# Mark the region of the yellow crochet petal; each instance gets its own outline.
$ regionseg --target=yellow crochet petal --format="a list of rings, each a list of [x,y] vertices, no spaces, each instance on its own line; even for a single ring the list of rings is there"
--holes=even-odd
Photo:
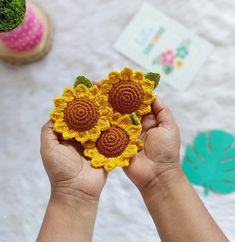
[[[118,166],[121,167],[125,167],[129,166],[129,159],[125,159],[121,158],[123,159],[119,159],[117,163]]]
[[[67,106],[67,102],[68,102],[67,98],[62,96],[63,97],[58,97],[54,98],[54,106],[61,109],[65,108]]]
[[[103,117],[99,119],[97,125],[98,128],[102,131],[103,131],[109,128],[110,126],[110,124],[108,120],[104,117]]]
[[[77,132],[77,136],[75,138],[76,140],[82,143],[87,142],[85,141],[89,140],[89,132],[87,131],[83,131],[85,132]]]
[[[100,93],[100,91],[96,85],[93,85],[93,86],[89,88],[89,93],[94,96],[101,94]]]
[[[144,145],[143,144],[141,140],[137,139],[133,140],[132,140],[128,143],[131,144],[136,145],[138,147],[138,151],[142,150]]]
[[[64,117],[64,114],[62,110],[58,109],[55,108],[50,114],[50,117],[53,121],[60,120],[62,121]]]
[[[89,95],[85,96],[90,100],[95,102],[96,103],[94,100],[95,100],[96,96],[95,96],[90,93],[87,94]],[[81,96],[83,94],[78,95]]]
[[[65,141],[66,140],[72,139],[76,137],[78,132],[77,132],[73,130],[69,129],[65,131],[63,131],[62,135]]]
[[[104,166],[106,161],[106,159],[103,155],[99,154],[97,155],[96,156],[92,158],[91,163],[91,164],[94,168],[98,168]]]
[[[119,72],[115,71],[111,71],[109,74],[109,82],[107,82],[107,84],[111,84],[111,86],[119,81]]]
[[[99,137],[101,133],[100,129],[97,125],[97,127],[95,127],[91,129],[88,131],[89,135],[89,139],[94,142],[96,142],[96,141]]]
[[[83,143],[82,144],[85,149],[90,149],[95,147],[96,145],[96,143],[89,140]]]
[[[151,106],[146,104],[142,104],[136,113],[137,115],[142,116],[146,114],[151,112]]]
[[[139,81],[144,79],[144,73],[141,71],[134,71],[132,76],[132,80],[136,80]]]
[[[122,157],[126,158],[130,158],[134,156],[138,151],[138,150],[137,146],[132,144],[128,144],[127,148],[125,150],[122,155]]]
[[[88,93],[88,88],[84,85],[83,84],[79,84],[75,89],[76,96],[78,97],[82,97],[88,95],[89,91]]]
[[[102,94],[108,95],[107,94],[109,93],[113,86],[111,85],[113,84],[103,84],[100,88]]]
[[[98,155],[99,155],[99,153],[96,147],[88,149],[86,149],[84,151],[84,156],[89,157],[87,158],[92,158]]]
[[[109,84],[110,82],[109,78],[104,78],[100,80],[100,85],[101,87],[106,84]]]
[[[109,118],[112,114],[112,109],[108,107],[102,107],[102,108],[98,110],[99,116],[105,116],[108,120]]]
[[[117,163],[115,158],[109,158],[105,160],[107,161],[106,162],[104,166],[105,171],[110,172],[117,167]]]
[[[133,72],[131,68],[127,67],[125,67],[120,73],[122,80],[126,81],[131,80],[131,79]]]
[[[145,104],[149,104],[148,105],[154,102],[156,98],[153,94],[152,90],[145,90],[144,93],[144,99],[143,103]]]
[[[143,79],[145,80],[141,80],[140,83],[144,90],[145,89],[148,88],[146,89],[153,90],[154,88],[154,82],[147,79]]]
[[[142,130],[142,126],[140,125],[132,125],[128,127],[126,127],[126,131],[129,136],[129,137],[131,140],[136,139],[140,136]]]
[[[129,126],[132,125],[132,122],[129,116],[127,115],[123,115],[125,116],[119,117],[119,118],[116,123],[117,123],[118,126],[122,128],[127,129],[125,128]]]
[[[113,111],[111,107],[109,108],[110,107],[106,107],[107,111],[106,118],[110,121],[111,120],[113,115]]]
[[[53,130],[59,133],[62,133],[68,130],[68,128],[66,124],[62,121],[58,120],[58,121],[54,123]]]
[[[96,103],[98,107],[106,107],[107,105],[107,100],[108,100],[107,96],[103,95],[99,95],[95,97],[95,103]]]
[[[112,118],[113,122],[115,122],[120,118],[123,116],[119,113],[117,112],[113,114]]]
[[[73,100],[76,96],[76,94],[73,88],[64,88],[63,95],[65,97],[69,99],[67,100]]]

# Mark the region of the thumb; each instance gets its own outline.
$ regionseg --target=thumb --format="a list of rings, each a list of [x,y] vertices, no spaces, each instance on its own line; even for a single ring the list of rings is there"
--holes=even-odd
[[[50,149],[56,145],[59,144],[58,136],[53,130],[53,122],[54,121],[50,120],[42,127],[41,136],[41,150],[47,149],[48,148]]]
[[[157,125],[158,126],[164,127],[169,126],[175,125],[175,121],[171,112],[167,106],[163,104],[161,100],[158,97],[157,99],[152,105],[152,111],[156,119]]]

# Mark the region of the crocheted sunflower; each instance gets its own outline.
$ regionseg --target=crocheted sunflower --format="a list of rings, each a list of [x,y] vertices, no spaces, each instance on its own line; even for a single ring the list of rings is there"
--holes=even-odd
[[[65,140],[74,138],[84,146],[84,156],[91,159],[91,165],[95,168],[103,167],[108,172],[112,171],[115,167],[125,167],[129,165],[130,160],[137,152],[143,148],[142,142],[138,139],[141,133],[142,129],[140,118],[151,111],[151,104],[155,99],[153,92],[159,81],[160,77],[158,73],[144,73],[140,71],[133,71],[129,68],[125,68],[120,72],[112,71],[107,79],[103,79],[99,88],[91,83],[86,77],[82,76],[77,77],[74,88],[65,88],[62,96],[55,98],[54,103],[55,107],[50,116],[54,123],[53,129],[62,135]]]
[[[134,112],[140,118],[151,111],[151,103],[153,103],[155,99],[153,92],[154,87],[156,87],[158,83],[160,78],[159,74],[151,73],[144,74],[143,72],[139,71],[134,71],[127,67],[120,72],[114,71],[110,72],[107,78],[101,80],[100,90],[102,94],[108,97],[109,106],[113,108],[114,112],[118,112],[122,114],[130,114]]]
[[[84,154],[87,158],[91,158],[91,165],[96,168],[103,167],[108,172],[112,171],[117,166],[121,167],[125,167],[129,165],[129,160],[143,147],[142,142],[137,138],[141,135],[142,128],[141,124],[133,124],[133,122],[129,115],[122,115],[118,113],[115,113],[112,118],[110,122],[110,127],[103,131],[97,141],[93,142],[89,141],[83,144],[85,149]]]
[[[63,138],[66,140],[75,138],[78,142],[86,142],[87,140],[96,141],[101,134],[101,131],[105,130],[110,127],[109,118],[112,113],[111,109],[107,107],[107,97],[101,95],[100,91],[97,86],[93,85],[90,83],[86,85],[86,81],[83,76],[80,82],[79,77],[75,84],[74,88],[65,88],[62,96],[55,98],[54,101],[55,109],[51,113],[50,118],[55,122],[53,129],[58,133],[62,134]],[[84,81],[85,80],[84,85],[82,82]]]

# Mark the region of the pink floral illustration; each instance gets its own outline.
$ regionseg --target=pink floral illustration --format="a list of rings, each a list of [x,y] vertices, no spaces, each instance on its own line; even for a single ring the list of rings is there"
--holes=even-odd
[[[174,63],[175,55],[173,51],[172,50],[168,50],[166,51],[161,53],[161,60],[162,64],[167,65],[172,65]]]

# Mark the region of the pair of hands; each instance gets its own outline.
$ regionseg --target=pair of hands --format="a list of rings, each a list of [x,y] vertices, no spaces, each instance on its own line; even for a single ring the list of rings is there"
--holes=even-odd
[[[216,241],[220,242],[229,241],[210,215],[192,187],[183,174],[179,160],[179,130],[168,108],[158,99],[152,105],[152,112],[142,119],[143,131],[142,136],[144,145],[144,149],[135,155],[130,162],[130,166],[123,169],[127,175],[140,191],[147,207],[153,219],[162,241]],[[92,238],[99,198],[107,177],[107,173],[102,168],[98,169],[92,168],[88,162],[81,154],[79,142],[67,141],[61,140],[59,135],[53,132],[53,122],[49,121],[42,129],[41,144],[41,153],[44,164],[52,185],[52,192],[41,230],[38,237],[38,242],[55,241],[59,242],[70,241],[91,242]]]
[[[49,121],[42,127],[41,142],[41,155],[52,186],[52,193],[58,193],[67,195],[87,201],[94,200],[98,201],[107,177],[107,173],[102,168],[98,169],[92,168],[80,151],[81,147],[77,142],[60,140],[60,136],[53,131],[53,122]],[[179,130],[169,109],[158,99],[152,105],[152,112],[142,119],[143,131],[142,136],[144,145],[144,149],[135,155],[130,162],[130,166],[123,169],[126,174],[142,193],[147,193],[153,183],[157,182],[163,174],[170,170],[180,168],[179,155],[179,148],[180,144],[179,135]]]

